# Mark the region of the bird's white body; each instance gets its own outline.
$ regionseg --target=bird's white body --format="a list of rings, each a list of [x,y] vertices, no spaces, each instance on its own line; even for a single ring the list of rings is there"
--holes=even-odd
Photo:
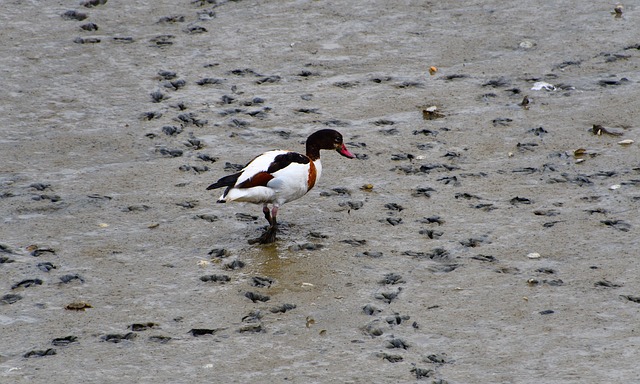
[[[291,151],[279,150],[273,150],[264,153],[253,160],[242,170],[234,187],[220,197],[219,201],[230,202],[228,201],[247,202],[259,204],[272,203],[280,205],[304,196],[319,179],[322,171],[321,159],[305,164],[293,162],[285,167],[270,174],[273,178],[268,181],[265,186],[255,186],[248,188],[234,188],[239,185],[250,180],[258,174],[266,172],[274,161],[277,156],[286,154]]]

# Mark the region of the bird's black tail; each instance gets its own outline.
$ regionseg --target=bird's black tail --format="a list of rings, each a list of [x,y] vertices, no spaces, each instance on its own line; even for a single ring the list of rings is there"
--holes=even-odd
[[[226,176],[221,178],[216,182],[212,184],[205,189],[209,190],[216,189],[224,187],[232,187],[236,184],[237,180],[241,174],[241,172],[238,173]]]
[[[224,196],[225,198],[229,191],[235,185],[238,179],[242,172],[240,172],[235,174],[229,175],[219,179],[218,181],[212,184],[205,189],[209,190],[216,189],[226,187],[226,189],[221,199],[217,200],[218,203],[225,203]]]

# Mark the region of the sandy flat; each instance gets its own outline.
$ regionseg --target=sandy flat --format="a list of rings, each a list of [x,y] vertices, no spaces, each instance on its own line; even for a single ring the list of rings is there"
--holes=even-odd
[[[639,114],[640,44],[637,32],[640,8],[626,4],[620,18],[612,14],[615,4],[578,1],[543,2],[461,1],[106,1],[9,2],[1,2],[0,187],[0,382],[15,383],[330,383],[630,383],[638,378],[640,287],[637,258],[640,196]],[[323,151],[323,177],[308,195],[279,209],[282,229],[274,245],[248,245],[266,225],[259,206],[215,203],[218,193],[205,187],[264,151],[276,148],[302,150],[308,134],[327,127],[340,131],[357,160]]]

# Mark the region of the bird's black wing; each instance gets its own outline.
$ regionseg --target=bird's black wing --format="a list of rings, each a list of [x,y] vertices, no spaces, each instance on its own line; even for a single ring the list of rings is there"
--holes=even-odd
[[[273,174],[279,170],[283,169],[292,163],[307,164],[310,162],[310,159],[306,156],[296,152],[287,152],[287,153],[276,156],[272,162],[267,170],[268,173]]]

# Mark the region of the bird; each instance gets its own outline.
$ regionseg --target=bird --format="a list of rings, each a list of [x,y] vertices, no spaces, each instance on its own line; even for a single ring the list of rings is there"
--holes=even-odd
[[[227,187],[217,201],[218,203],[235,202],[246,202],[263,205],[263,213],[269,225],[266,231],[258,238],[249,240],[250,244],[267,244],[275,242],[278,227],[277,218],[279,207],[286,203],[300,198],[313,188],[320,178],[322,171],[322,165],[320,159],[320,150],[335,150],[341,155],[351,159],[356,157],[345,147],[342,136],[338,131],[331,129],[322,129],[311,134],[306,141],[306,153],[302,154],[297,152],[285,150],[274,150],[268,151],[254,158],[239,172],[225,176],[206,188],[210,190]]]

